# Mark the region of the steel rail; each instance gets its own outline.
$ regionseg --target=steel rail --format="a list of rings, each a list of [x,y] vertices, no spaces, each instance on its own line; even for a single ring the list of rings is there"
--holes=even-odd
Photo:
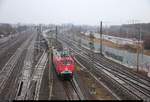
[[[88,59],[89,59],[89,58],[88,57]],[[131,84],[130,83],[130,85],[131,85]]]

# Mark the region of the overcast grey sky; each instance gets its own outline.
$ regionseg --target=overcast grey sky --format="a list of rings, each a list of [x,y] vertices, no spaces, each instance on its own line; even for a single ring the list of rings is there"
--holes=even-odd
[[[67,23],[82,24],[97,25],[99,22],[99,20],[103,20],[106,24],[114,24],[129,23],[129,21],[134,20],[138,20],[141,22],[150,22],[150,0],[0,0],[0,23],[19,23],[17,22],[26,23],[35,23],[35,24],[39,23],[43,23],[47,24],[51,23],[56,24]]]

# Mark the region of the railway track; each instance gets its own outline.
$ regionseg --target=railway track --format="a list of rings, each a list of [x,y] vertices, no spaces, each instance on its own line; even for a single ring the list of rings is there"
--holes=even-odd
[[[149,93],[145,95],[148,97],[150,97],[150,84],[149,86],[150,82],[149,79],[138,75],[135,73],[130,73],[128,69],[126,69],[126,67],[122,65],[116,63],[112,64],[111,62],[113,61],[109,60],[105,60],[107,59],[102,56],[101,57],[97,56],[99,57],[95,57],[95,62],[97,62],[97,65],[104,68],[106,70],[110,72],[109,74],[112,73],[116,75],[118,77],[123,80],[130,85],[129,87],[131,86],[135,88],[136,89],[140,89],[138,88],[142,89],[138,91],[141,91],[139,92],[135,90],[135,92],[133,91],[135,93],[139,93],[139,97],[143,97],[145,99],[146,97],[144,95],[140,94],[140,92],[144,94],[145,93]],[[125,69],[123,70],[120,68],[124,67]],[[87,53],[84,52],[84,54],[88,55],[87,54]],[[88,52],[90,52],[89,50]],[[110,69],[111,67],[111,71]],[[106,73],[108,73],[107,71]],[[138,82],[137,80],[138,78]],[[140,81],[140,85],[139,83]],[[85,49],[84,50],[85,52]],[[109,68],[106,68],[107,67]]]
[[[131,90],[131,88],[127,88],[126,85],[121,85],[125,82],[123,81],[122,81],[116,77],[114,77],[111,75],[107,74],[105,70],[102,70],[102,67],[100,70],[96,68],[98,68],[98,67],[94,65],[94,67],[91,67],[91,65],[89,69],[89,64],[92,62],[90,61],[84,57],[84,60],[82,57],[82,60],[78,58],[79,61],[86,66],[86,69],[87,67],[89,71],[93,73],[98,80],[102,78],[104,78],[103,81],[105,80],[105,83],[107,83],[107,85],[112,85],[108,87],[114,87],[116,92],[118,93],[116,94],[120,94],[124,97],[120,97],[123,99],[141,99],[138,95],[137,97],[137,93],[132,93],[134,92],[129,90]],[[116,89],[116,85],[119,89],[119,90]],[[84,64],[86,59],[87,63],[85,64]],[[126,94],[122,94],[122,92],[124,93]],[[97,69],[94,69],[95,68]]]
[[[107,57],[102,56],[99,54],[94,54],[94,57],[96,61],[100,61],[98,62],[104,65],[112,65],[110,66],[114,67],[114,71],[116,69],[128,74],[136,78],[141,80],[145,83],[147,84],[150,83],[150,79],[146,77],[136,73],[132,71],[127,67],[123,65],[117,63],[111,60],[106,58]],[[81,47],[77,46],[77,42],[70,40],[71,43],[75,46],[76,46],[77,49],[78,47],[78,51],[80,48],[80,52],[81,50],[84,54],[88,55],[90,55],[88,54],[92,52],[90,50],[83,47]]]
[[[129,85],[135,88],[136,89],[138,88],[143,89],[139,91],[144,94],[145,92],[148,93],[146,96],[150,97],[150,84],[149,86],[150,82],[149,79],[144,77],[143,79],[143,76],[140,80],[139,76],[134,75],[132,75],[136,73],[133,73],[133,74],[128,71],[130,70],[121,70],[121,69],[120,67],[124,65],[119,65],[118,63],[118,67],[116,63],[115,64],[115,65],[110,63],[109,61],[111,60],[106,60],[106,57],[105,59],[102,55],[100,58],[98,57],[95,58],[95,62],[96,62],[98,66],[102,67],[106,70],[110,72],[109,74],[112,73],[119,77],[120,79],[125,80],[126,83],[131,84]],[[137,93],[138,93],[140,92],[134,91]],[[140,95],[138,96],[142,97],[142,95]],[[134,79],[138,79],[138,81],[136,80]],[[129,80],[130,82],[130,83],[128,82]],[[109,68],[106,68],[107,67]]]
[[[149,100],[149,90],[150,88],[148,82],[149,84],[149,82],[140,77],[140,78],[136,76],[135,78],[134,75],[128,74],[127,75],[124,71],[123,73],[122,70],[118,72],[116,72],[120,69],[115,69],[117,70],[113,71],[114,70],[114,66],[111,66],[111,63],[105,63],[107,62],[103,63],[105,62],[102,63],[98,63],[100,62],[98,59],[94,61],[95,63],[95,65],[93,65],[97,68],[93,70],[95,70],[98,72],[96,73],[103,71],[105,74],[110,75],[111,75],[110,77],[115,79],[113,80],[123,80],[118,82],[127,83],[123,85],[124,84],[120,84],[124,87],[125,87],[130,93],[132,89],[132,94],[134,94],[134,96],[138,99]],[[77,47],[72,47],[72,50],[76,50],[78,54],[87,60],[83,60],[86,61],[90,62],[88,63],[92,62],[88,59],[90,59],[88,55],[87,54],[83,54],[86,52],[81,53],[84,55],[80,55],[82,54],[78,51],[80,50],[77,50]],[[106,67],[102,65],[103,64],[107,65]],[[111,73],[110,71],[111,68]],[[140,80],[145,80],[143,81]],[[147,82],[145,83],[142,82]]]
[[[19,77],[20,77],[23,64],[26,54],[26,50],[24,50],[19,59],[17,62],[17,65],[16,63],[15,67],[10,75],[10,77],[7,81],[4,88],[1,93],[0,96],[0,100],[10,100],[10,101],[15,99],[15,96],[17,92],[17,90],[19,83]]]
[[[43,47],[43,50],[37,53],[35,53],[36,50],[35,45],[37,40],[39,40],[37,36],[39,35],[35,34],[37,35],[34,34],[34,36],[32,40],[32,42],[28,48],[28,52],[26,58],[24,62],[24,65],[21,78],[20,77],[20,82],[19,87],[17,93],[17,95],[15,99],[18,100],[39,100],[40,90],[42,82],[43,74],[46,67],[46,65],[48,60],[46,51],[45,51]],[[37,59],[38,57],[39,59],[35,61],[35,54]]]
[[[16,94],[15,99],[21,99],[22,98],[23,100],[26,94],[24,93],[27,93],[28,84],[30,81],[29,82],[30,79],[32,67],[33,62],[33,58],[34,52],[33,54],[34,48],[34,46],[36,35],[34,34],[32,39],[31,40],[29,45],[27,49],[26,50],[27,52],[24,62],[21,74],[20,79],[19,87],[17,91],[17,96]]]
[[[110,67],[114,68],[115,69],[113,70],[118,69],[119,72],[120,70],[120,74],[122,72],[127,74],[133,77],[134,78],[138,79],[143,83],[147,84],[150,83],[150,79],[147,77],[142,76],[132,71],[131,73],[131,70],[127,69],[128,68],[124,66],[116,63],[112,64]],[[97,57],[95,57],[95,60],[100,62],[103,63],[107,63],[107,66],[110,65],[108,64],[113,62],[110,60],[105,60],[107,59],[103,57],[103,56],[99,58]]]
[[[46,52],[45,54],[45,50],[39,61],[37,65],[36,66],[35,72],[33,73],[34,77],[33,75],[33,80],[35,80],[37,84],[36,85],[35,93],[34,100],[38,100],[39,98],[40,91],[41,85],[42,80],[44,71],[46,67],[48,61],[47,54]]]
[[[58,76],[57,76],[55,71],[53,71],[53,83],[51,89],[52,93],[51,91],[49,99],[51,100],[55,99],[53,100],[60,100],[58,99],[65,100],[84,100],[84,97],[75,79],[74,78],[71,80],[67,80],[59,79]],[[59,87],[56,86],[59,85]]]
[[[8,37],[6,41],[0,43],[0,49],[4,49],[9,45],[16,40],[17,40],[17,39],[20,35],[17,34],[17,35],[11,38],[12,37]],[[4,37],[4,39],[5,39],[5,38]],[[3,40],[3,39],[2,38],[2,40]]]
[[[30,38],[25,41],[17,50],[14,54],[5,65],[0,72],[0,95],[6,87],[5,87],[7,83],[10,83],[8,82],[11,78],[13,72],[15,75],[14,71],[16,68],[17,61],[18,61],[22,54],[25,49],[25,47],[26,49],[29,43],[32,38],[32,36],[30,36]]]
[[[55,95],[57,96],[53,95],[54,93],[51,91],[54,91],[54,89],[56,94],[57,89],[56,91],[54,86],[55,84],[56,86],[59,82],[59,87],[56,88],[60,88],[61,85],[62,87],[63,88],[59,90],[62,90],[61,93],[62,94],[66,96],[62,98],[66,100],[83,100],[85,99],[75,79],[74,78],[70,80],[67,80],[59,79],[57,75],[56,76],[56,72],[54,68],[51,68],[50,72],[52,73],[49,73],[54,75],[49,75],[51,79],[50,79],[52,83],[52,85],[50,87],[50,95],[49,99],[52,99],[53,101],[53,97],[58,97],[56,98],[57,100],[59,96]],[[58,48],[62,48],[62,45],[58,45],[60,46],[57,45],[57,49]],[[56,44],[54,42],[52,43]],[[51,57],[50,60],[51,62]],[[53,45],[55,46],[56,46],[56,45]],[[53,65],[52,63],[51,65]],[[54,72],[51,72],[52,71]]]
[[[67,96],[68,100],[83,100],[84,99],[82,93],[80,93],[80,89],[78,89],[75,83],[76,83],[74,79],[73,79],[69,81],[64,81],[62,82],[65,92]]]
[[[23,34],[21,35],[19,35],[15,40],[15,38],[12,40],[6,42],[3,46],[3,48],[0,48],[1,49],[0,52],[0,59],[4,59],[2,60],[0,60],[0,71],[2,68],[2,66],[3,68],[5,64],[9,59],[15,52],[19,46],[21,46],[22,43],[27,39],[27,35]]]
[[[147,99],[145,100],[149,99],[150,95],[149,87],[150,88],[149,86],[148,88],[148,86],[139,82],[137,81],[139,80],[131,79],[133,78],[125,74],[122,74],[114,70],[106,68],[107,67],[103,67],[100,65],[98,65],[97,68],[102,69],[103,69],[104,72],[111,77],[115,79],[119,82],[124,86],[127,88],[129,88],[127,89],[133,92],[131,93],[133,93],[138,97],[140,98],[138,99]],[[98,72],[100,71],[102,70],[98,70]]]
[[[23,40],[21,39],[27,36],[24,34],[20,34],[12,38],[10,37],[9,36],[8,40],[2,43],[0,43],[0,47],[1,51],[0,52],[4,52],[3,51],[8,49],[10,47],[17,43],[17,42]]]

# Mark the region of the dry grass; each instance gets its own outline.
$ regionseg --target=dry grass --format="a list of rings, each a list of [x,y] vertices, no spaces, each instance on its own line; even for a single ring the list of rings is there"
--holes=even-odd
[[[137,52],[137,48],[136,45],[126,44],[128,45],[122,45],[114,43],[110,41],[106,40],[103,39],[102,44],[103,44],[109,47],[121,50],[128,50],[130,52],[136,53]],[[150,50],[144,50],[144,54],[150,56]],[[98,43],[96,44],[100,43],[100,40],[99,39],[94,39],[95,43]],[[90,40],[89,37],[85,36],[84,37],[85,39]],[[141,48],[140,51],[141,53]]]
[[[147,72],[143,70],[139,70],[138,73],[136,68],[134,68],[133,71],[139,74],[147,77],[148,72]]]
[[[91,75],[87,72],[80,70],[79,71],[80,66],[78,65],[76,65],[77,68],[76,69],[79,76],[83,81],[84,82],[84,86],[85,84],[87,88],[88,86],[89,93],[92,87],[90,86],[94,85],[95,87],[96,94],[92,94],[93,97],[97,100],[110,100],[114,99],[112,95],[101,85],[97,83],[93,77],[91,77]]]
[[[145,54],[150,56],[150,50],[144,50],[144,54]]]

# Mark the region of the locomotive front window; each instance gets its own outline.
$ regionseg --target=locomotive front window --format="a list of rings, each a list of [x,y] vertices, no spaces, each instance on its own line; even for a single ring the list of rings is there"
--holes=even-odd
[[[69,52],[67,51],[62,51],[61,53],[61,57],[65,57],[69,56]]]

